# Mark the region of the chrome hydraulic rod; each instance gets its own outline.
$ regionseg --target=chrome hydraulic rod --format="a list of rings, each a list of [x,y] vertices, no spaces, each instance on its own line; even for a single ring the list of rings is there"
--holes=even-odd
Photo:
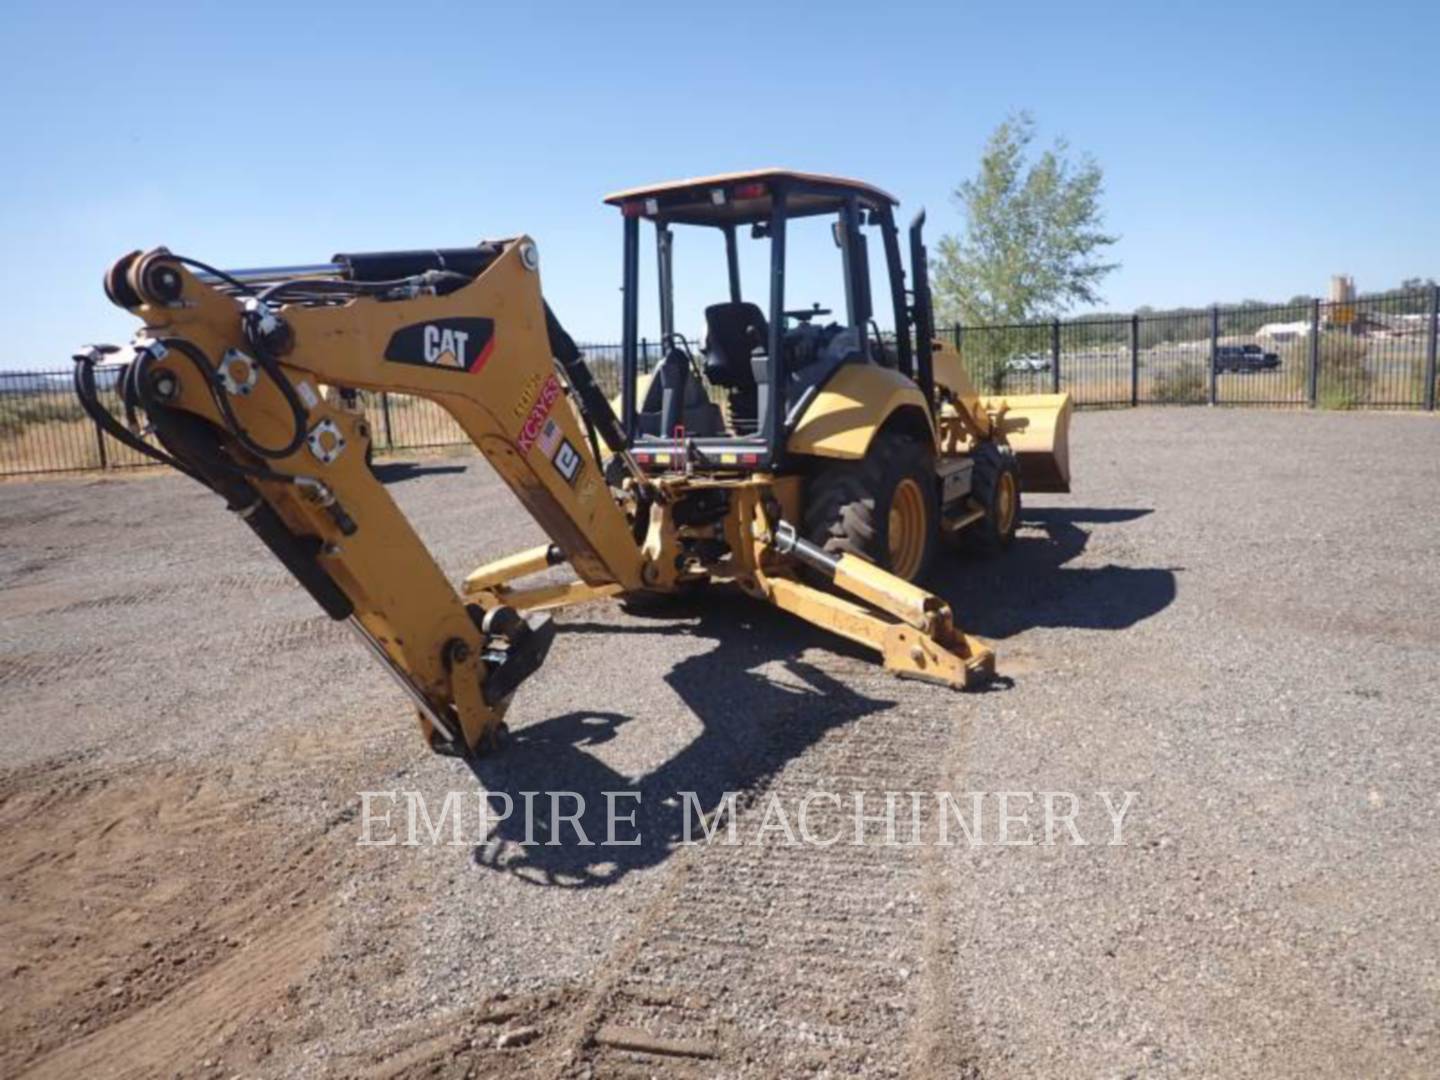
[[[792,556],[802,563],[833,580],[839,567],[839,560],[827,554],[822,549],[799,536],[797,531],[791,523],[781,520],[776,527],[774,547],[779,553]]]
[[[391,657],[385,649],[363,625],[356,616],[351,616],[348,621],[357,636],[380,662],[395,681],[406,693],[424,717],[434,728],[442,733],[452,745],[458,748],[464,745],[447,720],[442,717],[415,683]]]
[[[227,277],[244,283],[277,282],[301,278],[330,276],[343,277],[346,269],[341,265],[333,262],[323,264],[235,269],[222,271]],[[209,285],[223,284],[224,279],[208,272],[196,270],[195,277]]]
[[[900,675],[917,677],[960,688],[979,686],[994,677],[994,653],[986,643],[956,628],[950,607],[940,598],[862,558],[851,554],[832,556],[797,534],[793,524],[780,520],[773,533],[772,549],[826,576],[838,589],[884,614],[879,616],[849,600],[814,588],[797,579],[777,576],[768,579],[768,596],[772,602],[812,622],[881,651],[886,667]]]

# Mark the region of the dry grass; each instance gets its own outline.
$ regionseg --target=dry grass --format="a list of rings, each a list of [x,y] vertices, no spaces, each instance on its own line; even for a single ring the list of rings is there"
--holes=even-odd
[[[95,425],[83,416],[32,423],[22,429],[0,432],[0,475],[8,475],[99,469],[102,464]],[[105,443],[105,464],[111,468],[148,464],[147,458],[107,437]]]
[[[1169,369],[1153,376],[1150,385],[1150,398],[1157,402],[1167,404],[1193,404],[1205,402],[1208,398],[1207,380],[1204,373],[1192,367],[1187,366]]]
[[[1290,403],[1299,404],[1305,403],[1305,368],[1294,364],[1283,358],[1279,369],[1253,373],[1228,372],[1218,375],[1217,396],[1220,403],[1259,404]]]
[[[24,394],[0,397],[0,439],[16,437],[35,426],[84,419],[84,414],[78,402],[70,399],[44,394]]]
[[[1365,365],[1367,346],[1365,341],[1349,334],[1330,331],[1320,334],[1318,346],[1319,371],[1317,381],[1317,403],[1321,408],[1346,410],[1358,407],[1366,401],[1372,377]],[[1297,341],[1288,344],[1285,348],[1286,363],[1303,367],[1309,365],[1312,344],[1309,340]]]
[[[100,468],[100,456],[94,425],[82,417],[78,419],[59,418],[47,421],[32,421],[23,425],[11,424],[0,427],[0,473],[18,474],[69,469]]]

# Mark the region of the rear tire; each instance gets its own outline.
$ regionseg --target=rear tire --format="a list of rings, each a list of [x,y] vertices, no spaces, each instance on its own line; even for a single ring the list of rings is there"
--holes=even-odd
[[[932,456],[920,442],[897,433],[883,432],[874,438],[864,458],[858,461],[823,460],[811,475],[806,488],[802,531],[807,539],[830,555],[856,554],[914,583],[928,573],[938,542],[938,504]]]
[[[992,554],[1004,550],[1012,543],[1018,525],[1021,508],[1020,472],[1013,450],[991,443],[981,443],[974,452],[971,497],[984,512],[984,516],[960,532],[961,545],[968,550],[983,554]]]

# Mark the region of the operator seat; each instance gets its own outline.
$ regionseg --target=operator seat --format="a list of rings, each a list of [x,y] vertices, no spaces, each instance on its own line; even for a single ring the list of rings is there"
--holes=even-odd
[[[758,389],[751,361],[757,350],[763,354],[767,348],[769,328],[761,309],[753,303],[739,301],[711,305],[704,310],[707,328],[705,374],[709,383],[728,389],[730,421],[736,435],[752,433],[756,428]]]
[[[716,304],[705,308],[707,332],[705,374],[710,383],[732,389],[742,389],[755,383],[750,361],[755,350],[765,351],[768,341],[768,324],[759,307],[752,303],[740,301]]]
[[[650,377],[637,414],[639,432],[644,435],[671,437],[677,426],[683,427],[687,435],[697,437],[719,436],[725,434],[725,423],[719,406],[711,402],[703,384],[691,371],[689,353],[673,348]]]

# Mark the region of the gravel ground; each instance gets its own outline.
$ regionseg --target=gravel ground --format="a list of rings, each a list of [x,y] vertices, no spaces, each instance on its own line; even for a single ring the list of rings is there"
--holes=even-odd
[[[0,671],[6,763],[0,777],[5,997],[0,1019],[0,1073],[49,1075],[942,1076],[1440,1075],[1440,805],[1434,780],[1440,756],[1440,428],[1430,416],[1151,410],[1080,414],[1073,430],[1075,494],[1029,500],[1017,545],[999,560],[943,559],[933,582],[968,630],[996,639],[1004,684],[971,696],[889,678],[851,647],[735,598],[656,614],[602,603],[564,613],[557,647],[510,711],[513,745],[474,768],[424,752],[401,695],[207,494],[177,478],[155,475],[0,485]],[[482,844],[360,847],[360,790],[493,795],[567,789],[587,796],[586,833],[603,837],[604,791],[639,791],[639,846],[528,845],[513,819]],[[464,457],[386,467],[391,489],[452,576],[541,537],[485,466]],[[814,833],[850,832],[855,792],[878,814],[886,792],[981,794],[981,845],[969,845],[928,796],[899,810],[899,846],[878,843],[788,844],[774,814],[819,790],[844,794],[846,811],[817,803]],[[737,791],[737,844],[680,845],[683,791],[709,806]],[[998,845],[1000,792],[1025,836],[1044,841],[1043,792],[1073,793],[1082,847],[1059,822],[1054,844]],[[1100,793],[1134,792],[1117,845]]]

